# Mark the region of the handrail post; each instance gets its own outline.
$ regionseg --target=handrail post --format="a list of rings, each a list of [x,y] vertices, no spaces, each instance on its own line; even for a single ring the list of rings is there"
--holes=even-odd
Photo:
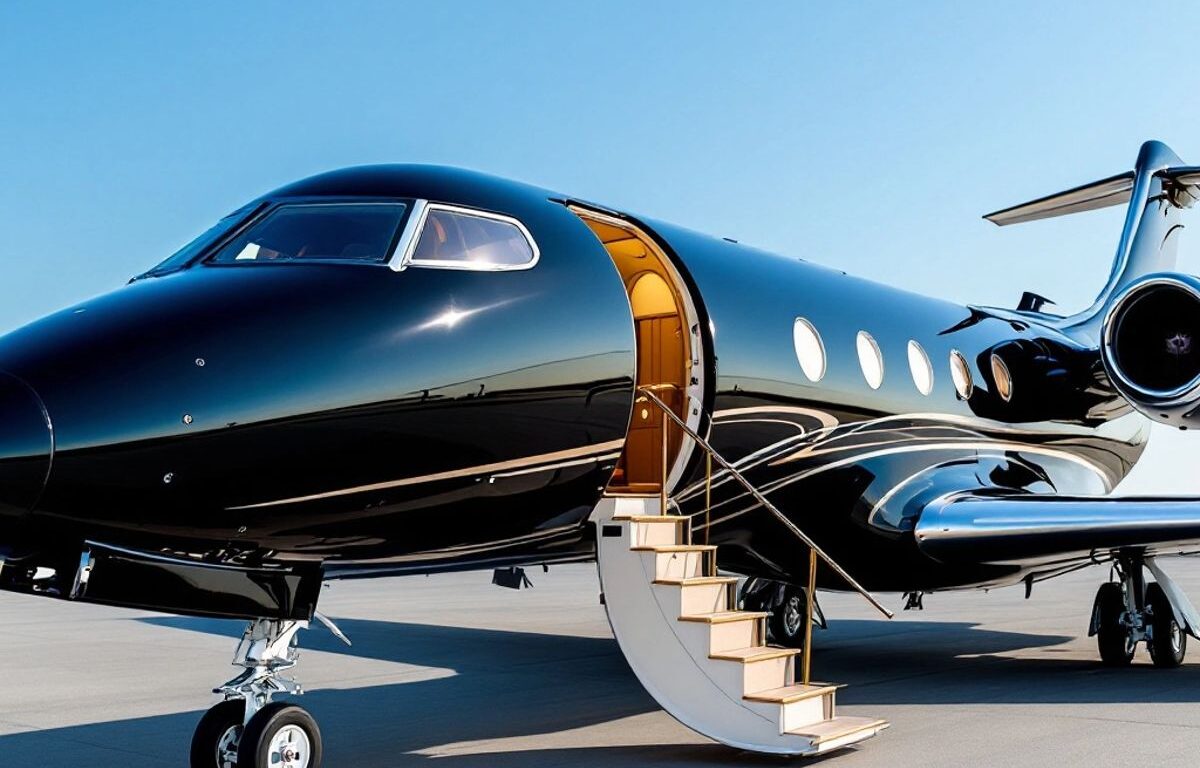
[[[661,414],[662,449],[661,462],[660,493],[660,515],[664,516],[668,514],[667,503],[668,440],[667,436],[668,422],[666,410],[660,408]]]
[[[711,524],[711,501],[712,479],[712,455],[706,452],[706,479],[705,502],[705,528],[704,543],[708,546]]]
[[[805,636],[802,661],[803,671],[802,684],[807,687],[810,682],[810,677],[812,650],[812,624],[814,609],[816,572],[817,568],[817,557],[815,549],[810,548],[809,567],[807,593],[805,621]]]

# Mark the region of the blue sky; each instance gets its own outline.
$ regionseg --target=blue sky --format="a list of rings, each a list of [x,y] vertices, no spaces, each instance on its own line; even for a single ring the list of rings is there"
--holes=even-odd
[[[1000,230],[979,218],[989,210],[1130,168],[1142,139],[1165,139],[1184,158],[1200,164],[1200,75],[1180,41],[1200,26],[1200,5],[1090,2],[1048,9],[1037,3],[938,3],[460,2],[448,3],[85,3],[0,5],[0,291],[0,332],[119,284],[156,262],[237,205],[281,183],[330,168],[370,162],[443,162],[510,176],[961,302],[1011,306],[1026,289],[1048,295],[1067,312],[1088,304],[1107,274],[1121,214],[1107,211]],[[1200,492],[1189,461],[1196,438],[1161,430],[1129,490]],[[1196,272],[1196,246],[1184,239],[1182,268]]]

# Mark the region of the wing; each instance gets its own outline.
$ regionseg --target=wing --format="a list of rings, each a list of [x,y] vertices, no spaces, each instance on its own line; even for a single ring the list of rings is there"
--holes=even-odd
[[[1091,560],[1106,560],[1117,550],[1136,550],[1149,556],[1200,551],[1200,498],[1130,497],[1080,497],[1041,495],[1000,495],[976,492],[945,496],[929,504],[921,513],[914,531],[920,549],[938,561],[976,564],[1063,565]]]

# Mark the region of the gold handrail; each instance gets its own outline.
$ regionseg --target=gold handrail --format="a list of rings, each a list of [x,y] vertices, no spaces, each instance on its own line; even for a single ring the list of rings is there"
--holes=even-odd
[[[893,618],[894,614],[887,609],[802,531],[741,474],[731,463],[726,460],[682,419],[676,414],[648,387],[639,387],[638,391],[655,404],[658,408],[740,484],[765,508],[793,534],[811,549],[813,555],[821,559],[848,584],[874,607],[888,618]],[[815,577],[815,557],[810,563],[810,579]],[[665,496],[667,479],[665,472],[662,478],[662,492]],[[807,620],[811,626],[811,609]],[[664,446],[666,442],[666,430],[664,429]]]

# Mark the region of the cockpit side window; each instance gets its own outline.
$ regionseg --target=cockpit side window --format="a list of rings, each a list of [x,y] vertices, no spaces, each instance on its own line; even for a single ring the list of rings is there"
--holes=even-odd
[[[252,224],[208,259],[209,264],[249,264],[275,262],[316,262],[385,263],[392,251],[407,207],[404,203],[381,202],[377,203],[297,203],[280,205]]]
[[[528,230],[517,220],[507,216],[437,204],[428,204],[425,209],[423,220],[415,245],[403,266],[442,268],[487,271],[527,269],[533,267],[539,256],[539,251]]]

